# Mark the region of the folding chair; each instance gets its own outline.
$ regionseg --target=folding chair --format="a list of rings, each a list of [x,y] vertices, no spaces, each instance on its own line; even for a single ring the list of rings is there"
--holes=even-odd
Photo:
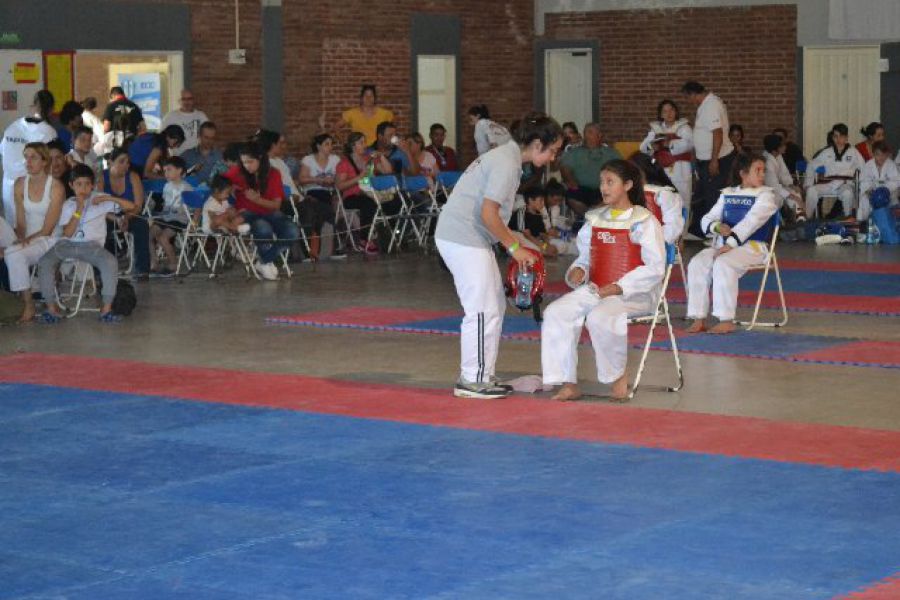
[[[814,207],[812,215],[813,219],[820,219],[828,213],[825,210],[825,200],[832,200],[832,208],[835,202],[842,202],[840,193],[836,190],[823,193],[818,197],[816,208]],[[853,196],[851,201],[850,214],[855,215],[859,205],[860,185],[860,171],[856,170],[848,183],[852,182]],[[814,184],[817,173],[811,173],[806,176],[812,175]],[[806,191],[804,187],[804,196]]]
[[[336,187],[331,190],[335,199],[335,234],[336,240],[340,242],[343,235],[344,245],[349,247],[356,251],[360,249],[356,241],[355,230],[358,226],[359,222],[358,211],[353,209],[345,209],[342,195]],[[343,231],[340,225],[343,224]]]
[[[124,249],[126,253],[128,261],[128,266],[124,271],[120,270],[119,275],[129,275],[133,272],[135,261],[133,235],[128,231],[121,230],[121,224],[124,217],[121,213],[117,213],[112,216],[113,233],[112,233],[116,251],[115,253],[118,259],[120,252]]]
[[[310,255],[311,251],[307,235],[300,218],[300,209],[299,204],[303,199],[291,192],[290,186],[283,186],[284,193],[292,212],[291,218],[297,226],[301,240],[308,256]]]
[[[376,203],[376,212],[369,230],[367,241],[370,242],[374,239],[377,225],[381,224],[390,229],[390,219],[384,210],[383,204],[387,201],[381,199],[385,197],[393,198],[399,196],[401,200],[401,206],[404,202],[403,198],[400,192],[400,185],[395,175],[380,175],[369,178],[369,189],[364,190]],[[393,241],[396,232],[392,231],[391,236]]]
[[[187,219],[187,223],[184,230],[178,232],[177,237],[180,241],[180,249],[178,261],[175,272],[176,276],[182,274],[182,264],[186,274],[193,270],[198,259],[202,257],[208,269],[211,269],[211,262],[205,247],[209,235],[201,230],[200,225],[195,219],[195,214],[202,210],[206,197],[202,192],[194,191],[184,191],[181,197],[182,203],[181,207]],[[190,259],[191,247],[194,246],[193,257]]]
[[[432,220],[439,213],[439,206],[433,192],[431,180],[424,176],[409,176],[402,179],[400,190],[400,194],[402,202],[401,210],[397,217],[398,219],[399,229],[396,235],[392,232],[392,239],[388,251],[389,253],[396,242],[398,248],[404,239],[407,231],[407,225],[411,227],[415,239],[421,248],[426,248],[426,240]],[[417,202],[417,198],[425,198],[425,202]]]
[[[747,271],[762,271],[763,273],[752,316],[750,322],[735,320],[735,324],[747,325],[746,329],[751,330],[754,326],[769,327],[784,327],[788,322],[788,315],[782,282],[775,252],[776,243],[781,224],[781,214],[777,210],[763,227],[771,229],[771,233],[766,261],[761,265],[752,267]],[[774,271],[776,279],[781,307],[782,320],[774,322],[766,322],[758,321],[758,315],[770,270]]]
[[[677,257],[677,247],[666,243],[666,269],[661,288],[653,312],[649,315],[637,316],[629,318],[629,323],[635,324],[640,323],[650,323],[649,330],[643,348],[635,379],[628,396],[628,400],[634,399],[640,384],[656,326],[660,318],[664,319],[667,326],[677,377],[677,385],[664,388],[669,392],[677,392],[683,387],[684,379],[677,343],[672,324],[666,295],[671,273]]]
[[[66,310],[67,319],[73,317],[81,311],[100,312],[100,307],[90,308],[82,307],[89,282],[91,289],[87,296],[96,296],[98,292],[92,264],[85,262],[68,259],[62,261],[61,266],[67,263],[73,266],[68,292],[57,292],[59,302]],[[62,287],[66,284],[64,279],[58,287]],[[74,300],[74,307],[70,307],[68,303]],[[51,299],[45,299],[48,303]]]
[[[463,172],[455,171],[440,171],[436,177],[436,185],[439,191],[444,194],[445,198],[449,198],[450,193],[457,183]]]

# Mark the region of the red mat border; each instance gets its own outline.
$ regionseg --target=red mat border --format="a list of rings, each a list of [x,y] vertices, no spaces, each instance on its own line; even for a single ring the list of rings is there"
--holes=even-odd
[[[298,375],[152,364],[125,360],[25,353],[0,357],[0,382],[46,385],[271,408],[513,434],[628,445],[698,453],[853,469],[900,472],[900,432],[780,421],[605,404],[559,403],[534,397],[514,396],[501,401],[462,400],[452,397],[448,390],[364,383]]]

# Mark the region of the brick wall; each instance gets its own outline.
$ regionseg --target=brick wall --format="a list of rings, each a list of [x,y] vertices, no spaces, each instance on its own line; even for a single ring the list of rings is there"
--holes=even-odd
[[[331,3],[289,0],[284,3],[285,128],[294,151],[305,149],[307,142],[318,130],[317,121],[323,112],[329,124],[336,122],[343,110],[358,105],[359,84],[372,83],[378,86],[380,104],[394,111],[400,131],[409,131],[412,113],[410,22],[412,13],[433,13],[459,16],[461,23],[461,78],[459,82],[462,101],[458,109],[462,114],[473,104],[486,103],[498,121],[509,123],[530,110],[533,105],[532,49],[533,45],[533,0],[482,1],[478,0],[398,0],[388,3],[352,0]],[[457,133],[464,159],[474,156],[471,127],[464,121],[463,130]]]
[[[590,12],[584,13],[550,14],[546,16],[546,39],[598,39],[600,46],[600,100],[601,122],[610,140],[639,140],[646,134],[648,121],[654,119],[657,102],[666,97],[676,100],[684,116],[693,119],[695,108],[687,105],[679,90],[685,80],[698,80],[727,102],[730,121],[744,126],[747,143],[757,150],[762,150],[762,137],[779,125],[795,131],[797,79],[796,58],[796,5]]]

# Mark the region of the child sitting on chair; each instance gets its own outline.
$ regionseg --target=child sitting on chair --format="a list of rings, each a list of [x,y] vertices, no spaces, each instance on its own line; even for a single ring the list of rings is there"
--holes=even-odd
[[[550,244],[545,224],[545,197],[543,187],[533,187],[527,189],[522,193],[525,205],[521,213],[514,215],[512,219],[511,228],[519,239],[523,246],[532,248],[545,256],[556,257],[558,253],[557,248]]]
[[[651,312],[658,298],[666,267],[666,250],[661,226],[646,208],[641,173],[632,163],[617,158],[607,163],[600,172],[602,206],[586,213],[584,226],[579,230],[577,241],[579,255],[566,273],[566,282],[575,289],[549,305],[544,314],[541,351],[544,385],[563,385],[553,399],[573,400],[582,396],[577,384],[577,349],[583,326],[587,327],[594,348],[598,381],[612,385],[611,394],[614,400],[626,400],[628,393],[626,365],[627,359],[627,329],[628,315]]]
[[[712,284],[712,314],[720,321],[708,331],[717,334],[730,333],[736,329],[734,321],[737,303],[739,278],[751,268],[765,264],[768,256],[768,243],[773,233],[770,219],[780,208],[782,202],[769,187],[764,187],[766,162],[762,156],[754,154],[740,154],[735,160],[732,178],[733,187],[724,188],[716,204],[702,219],[701,228],[709,235],[715,236],[712,246],[701,251],[689,262],[687,274],[687,291],[688,295],[687,318],[693,321],[687,331],[695,333],[707,330],[706,320],[709,310],[709,289]]]
[[[210,184],[211,194],[204,204],[202,210],[202,231],[209,234],[222,233],[230,233],[245,234],[250,231],[250,227],[229,201],[233,187],[231,181],[221,175],[215,175]]]
[[[100,271],[102,286],[102,304],[100,320],[106,322],[120,322],[121,316],[112,313],[112,304],[117,288],[118,263],[115,257],[103,248],[106,238],[106,215],[115,211],[117,206],[126,211],[134,209],[134,203],[128,200],[102,194],[94,191],[95,175],[91,167],[79,163],[72,168],[70,179],[76,195],[63,204],[59,223],[63,226],[61,238],[38,262],[40,288],[46,303],[46,310],[39,319],[46,323],[57,323],[61,318],[56,291],[56,272],[59,265],[64,259],[72,259],[88,263]]]
[[[186,191],[192,191],[193,187],[184,180],[186,165],[185,161],[180,157],[172,157],[165,160],[163,164],[163,172],[166,182],[163,191],[163,201],[162,210],[154,214],[153,223],[150,230],[151,238],[151,271],[158,276],[171,276],[175,273],[178,256],[172,241],[178,232],[187,228],[189,216],[182,202],[182,193]],[[168,266],[161,268],[156,265],[158,258],[158,248],[162,248]]]
[[[644,177],[644,189],[646,206],[662,225],[665,242],[672,245],[678,243],[681,238],[684,227],[683,200],[662,166],[652,158],[644,154],[636,154],[631,160],[639,169]]]

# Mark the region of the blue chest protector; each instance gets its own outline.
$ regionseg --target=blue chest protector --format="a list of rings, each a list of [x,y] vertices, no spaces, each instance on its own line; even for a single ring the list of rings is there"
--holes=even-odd
[[[740,222],[746,216],[757,200],[757,196],[750,194],[733,193],[724,195],[724,199],[723,222],[732,228]],[[768,243],[771,239],[775,226],[778,212],[776,212],[767,222],[760,227],[745,241],[752,240]]]

